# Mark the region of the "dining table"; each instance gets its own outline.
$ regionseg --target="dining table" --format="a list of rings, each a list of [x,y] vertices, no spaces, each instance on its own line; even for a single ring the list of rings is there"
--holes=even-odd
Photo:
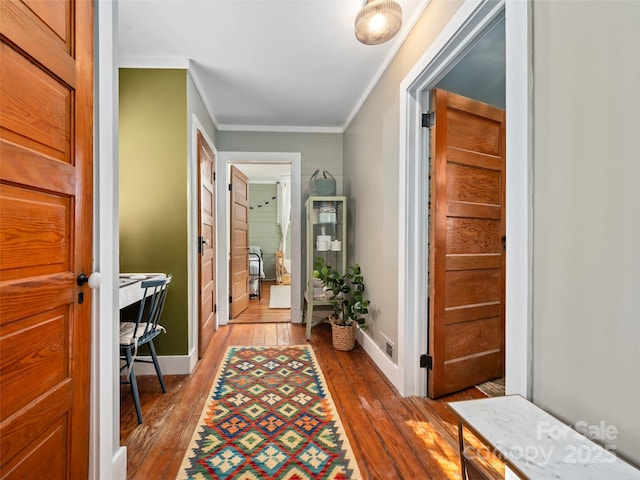
[[[167,274],[161,273],[119,273],[119,307],[121,310],[142,300],[144,294],[144,290],[141,286],[143,281],[156,278],[165,278]]]

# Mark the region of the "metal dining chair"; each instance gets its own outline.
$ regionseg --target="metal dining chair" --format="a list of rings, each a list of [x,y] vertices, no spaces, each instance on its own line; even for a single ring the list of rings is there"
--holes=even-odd
[[[121,380],[121,384],[130,384],[132,392],[137,416],[138,424],[142,424],[142,416],[138,389],[134,369],[134,362],[153,363],[163,393],[166,393],[166,388],[155,350],[153,339],[165,330],[159,323],[165,303],[168,287],[172,278],[170,275],[164,278],[146,280],[141,283],[141,287],[144,291],[135,322],[120,322],[120,359],[125,362],[120,366],[120,372],[127,371],[128,380]],[[138,349],[144,344],[148,345],[152,360],[137,358]]]

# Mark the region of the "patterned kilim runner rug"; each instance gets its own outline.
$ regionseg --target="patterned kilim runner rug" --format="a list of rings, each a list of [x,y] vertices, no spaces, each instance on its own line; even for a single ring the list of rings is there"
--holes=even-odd
[[[229,347],[216,377],[208,399],[177,478],[184,479],[262,480],[267,479],[298,480],[317,479],[361,479],[360,474],[351,449],[323,376],[311,347],[303,345],[275,347]]]

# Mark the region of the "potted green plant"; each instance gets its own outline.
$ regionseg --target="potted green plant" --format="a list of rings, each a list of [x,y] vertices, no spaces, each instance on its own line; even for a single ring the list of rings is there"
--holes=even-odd
[[[353,349],[355,342],[355,332],[358,324],[362,330],[366,329],[366,323],[363,315],[367,315],[370,301],[363,298],[365,287],[362,273],[359,264],[351,265],[346,273],[342,274],[326,263],[322,257],[317,257],[314,263],[314,277],[322,281],[326,291],[331,293],[331,300],[334,307],[333,314],[329,317],[332,327],[332,337],[334,348],[347,351]]]

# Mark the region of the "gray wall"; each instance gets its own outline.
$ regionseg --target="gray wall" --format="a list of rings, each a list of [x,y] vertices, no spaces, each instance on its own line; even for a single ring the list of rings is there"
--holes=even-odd
[[[217,136],[217,147],[219,151],[274,152],[301,152],[301,190],[303,197],[301,201],[301,218],[297,219],[301,226],[301,245],[297,246],[302,252],[301,257],[302,261],[301,270],[302,278],[306,278],[305,245],[305,236],[306,228],[304,220],[305,213],[304,202],[309,180],[316,169],[327,170],[335,177],[338,196],[343,192],[343,135],[339,133],[318,133],[242,132],[218,131]],[[297,247],[291,244],[291,248]],[[292,218],[292,222],[296,220]]]
[[[207,135],[212,142],[216,142],[216,129],[207,110],[203,100],[192,78],[191,74],[187,71],[187,104],[188,142],[188,158],[194,158],[191,152],[192,147],[191,140],[191,136],[193,119],[193,115],[195,114]],[[216,147],[216,145],[211,145],[212,147]]]
[[[302,174],[301,189],[303,194],[307,191],[309,179],[316,169],[328,170],[336,179],[338,194],[342,193],[343,159],[343,135],[338,133],[296,133],[242,132],[218,131],[216,140],[218,151],[278,152],[301,152],[301,168]]]
[[[359,262],[362,268],[368,296],[372,304],[367,320],[369,327],[368,333],[384,352],[384,341],[381,333],[398,345],[398,261],[399,161],[399,84],[459,8],[461,1],[430,1],[425,11],[383,76],[346,131],[344,137],[344,164],[345,180],[344,187],[349,209],[348,250],[348,263]],[[404,353],[396,351],[396,358]]]
[[[597,425],[602,421],[617,428],[616,451],[640,464],[640,182],[640,54],[640,2],[534,2],[534,176],[533,393],[535,402],[572,424],[581,420]]]

